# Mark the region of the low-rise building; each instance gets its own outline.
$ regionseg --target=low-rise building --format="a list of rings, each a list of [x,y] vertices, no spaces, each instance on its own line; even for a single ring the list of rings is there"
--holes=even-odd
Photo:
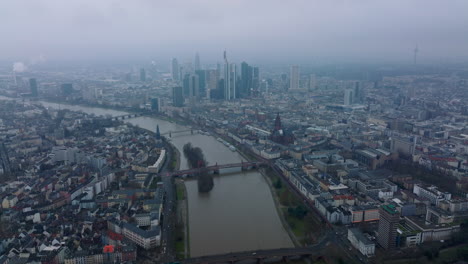
[[[348,235],[347,237],[351,244],[364,255],[367,256],[371,256],[375,254],[375,243],[371,241],[357,228],[352,228],[348,229]]]
[[[407,225],[412,227],[415,229],[420,230],[422,234],[421,237],[421,243],[429,242],[434,241],[446,240],[451,238],[453,234],[457,233],[460,229],[460,224],[437,224],[429,223],[423,218],[414,216],[405,217],[405,222],[406,220]]]
[[[438,190],[437,187],[433,186],[424,186],[421,184],[415,184],[413,188],[413,193],[414,193],[419,196],[427,199],[434,205],[438,205],[440,201],[446,200],[450,200],[451,198],[451,194],[447,192],[443,192]]]

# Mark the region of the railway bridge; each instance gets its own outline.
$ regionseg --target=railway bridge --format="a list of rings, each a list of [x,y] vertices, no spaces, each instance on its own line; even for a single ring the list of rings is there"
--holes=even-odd
[[[188,175],[193,175],[202,172],[214,172],[215,174],[219,173],[220,168],[221,169],[232,168],[240,168],[243,170],[254,169],[259,167],[260,166],[266,164],[263,162],[256,161],[252,162],[243,162],[227,164],[220,165],[216,164],[215,165],[198,168],[193,168],[191,169],[168,172],[161,173],[162,178],[163,177],[170,177]]]

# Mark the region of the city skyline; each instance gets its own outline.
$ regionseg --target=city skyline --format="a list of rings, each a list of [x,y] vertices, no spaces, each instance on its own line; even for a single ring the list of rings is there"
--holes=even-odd
[[[0,0],[0,257],[0,264],[140,263],[175,264],[256,263],[283,264],[468,263],[468,26],[468,0],[395,0],[391,1],[345,0],[232,0],[134,0]]]

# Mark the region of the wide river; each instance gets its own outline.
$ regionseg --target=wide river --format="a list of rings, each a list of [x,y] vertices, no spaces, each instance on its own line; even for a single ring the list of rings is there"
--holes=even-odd
[[[198,192],[196,180],[185,181],[188,199],[189,235],[191,256],[198,256],[250,250],[293,247],[293,243],[284,229],[277,213],[269,187],[262,175],[256,171],[243,172],[239,171],[214,177],[214,189],[206,195]],[[244,159],[237,152],[233,152],[213,137],[205,135],[188,133],[172,134],[172,142],[181,154],[183,145],[189,142],[202,149],[209,164],[216,164],[237,163]],[[147,117],[128,119],[130,123],[152,131],[159,125],[161,133],[188,129],[187,127],[155,118]],[[127,112],[99,108],[80,106],[75,106],[45,102],[41,102],[45,107],[67,109],[98,115],[107,115],[118,116]],[[181,162],[181,169],[187,168],[187,162],[182,153]]]

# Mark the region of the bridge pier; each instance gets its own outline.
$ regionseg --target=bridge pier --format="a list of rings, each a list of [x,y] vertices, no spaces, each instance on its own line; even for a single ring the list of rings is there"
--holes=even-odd
[[[263,264],[264,263],[264,259],[262,258],[257,258],[257,263],[259,264]]]

